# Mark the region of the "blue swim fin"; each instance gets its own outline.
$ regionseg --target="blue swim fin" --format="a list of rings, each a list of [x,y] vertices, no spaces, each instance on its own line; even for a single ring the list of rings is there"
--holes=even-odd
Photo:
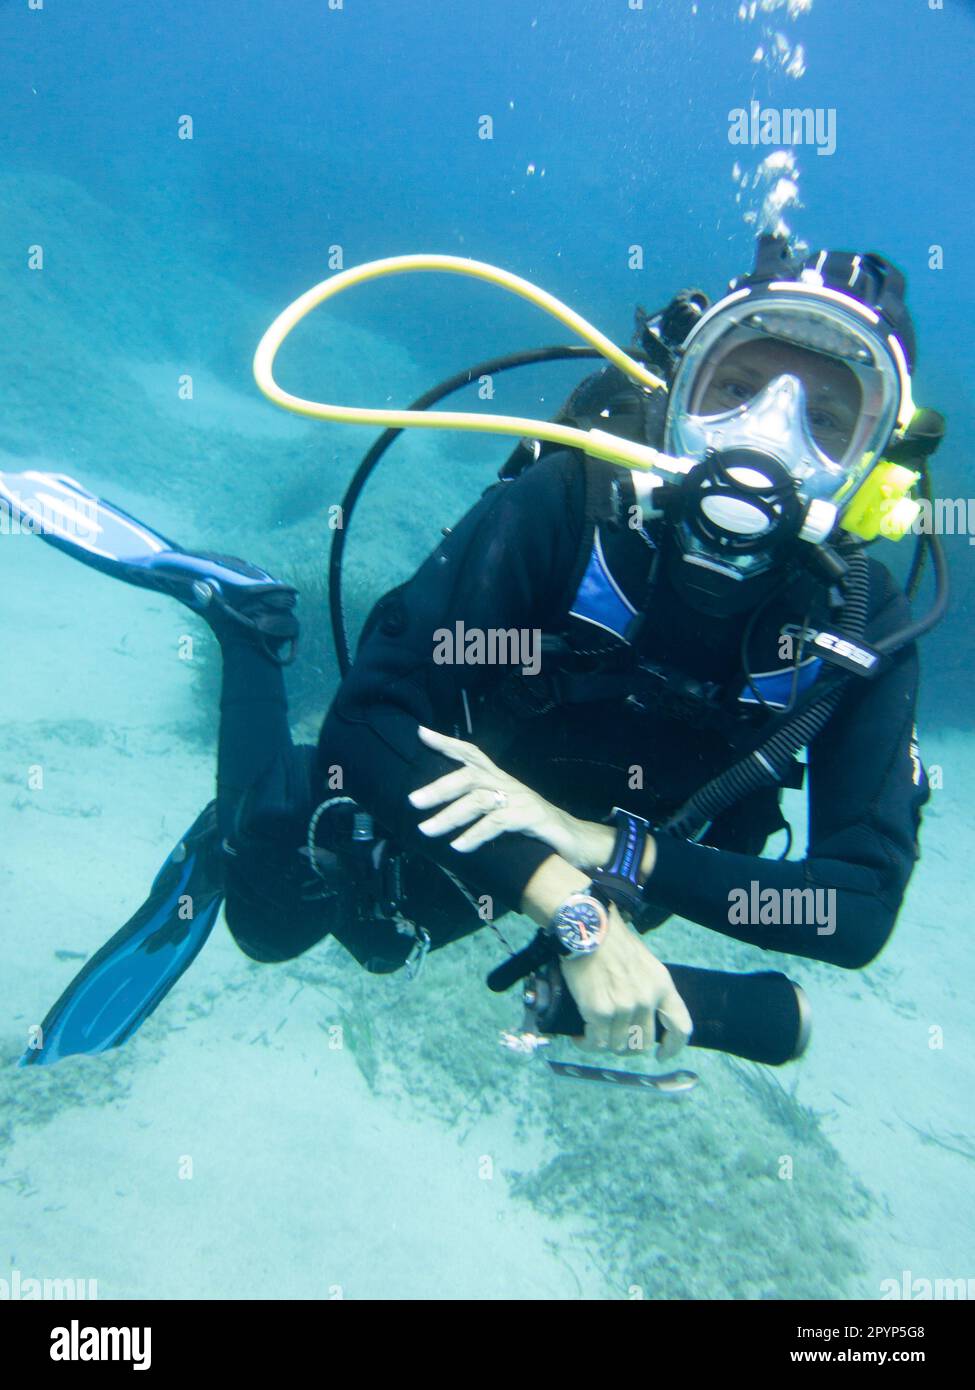
[[[294,613],[296,590],[258,567],[234,557],[203,551],[189,552],[113,504],[95,496],[69,476],[34,470],[17,473],[0,471],[0,507],[14,523],[81,562],[124,582],[168,594],[206,617],[216,631],[223,619],[250,631],[275,663],[285,665],[294,658],[299,626]]]
[[[0,471],[0,503],[21,529],[37,535],[52,545],[104,572],[120,577],[120,571],[131,565],[134,572],[130,581],[138,583],[138,570],[149,567],[157,556],[179,551],[180,547],[115,506],[100,500],[67,475],[29,470],[21,473]]]
[[[130,920],[86,963],[47,1015],[18,1065],[50,1065],[69,1055],[99,1053],[121,1045],[142,1025],[194,960],[208,938],[219,913],[224,893],[224,868],[215,802],[211,802],[165,861],[152,886],[149,897]]]

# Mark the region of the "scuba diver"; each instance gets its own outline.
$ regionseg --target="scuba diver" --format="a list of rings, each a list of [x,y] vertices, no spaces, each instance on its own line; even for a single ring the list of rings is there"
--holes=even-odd
[[[37,1030],[22,1062],[39,1064],[119,1045],[147,1018],[202,947],[221,907],[240,949],[259,962],[289,961],[331,935],[370,972],[415,971],[426,955],[517,910],[537,924],[536,938],[493,973],[494,989],[526,976],[553,986],[571,1024],[540,1029],[573,1034],[588,1048],[673,1055],[687,1041],[779,1063],[801,1052],[809,1026],[803,993],[782,975],[738,976],[660,962],[645,937],[672,915],[766,950],[854,969],[870,963],[890,937],[917,854],[921,809],[929,794],[915,736],[919,636],[943,613],[947,589],[943,553],[932,535],[919,542],[907,589],[917,589],[926,544],[934,559],[937,596],[926,618],[912,619],[908,598],[865,544],[908,532],[919,508],[908,498],[944,432],[940,415],[915,408],[910,389],[917,351],[901,273],[878,254],[796,253],[782,236],[759,238],[754,266],[715,304],[690,289],[653,317],[638,310],[634,356],[654,367],[667,389],[648,390],[611,364],[582,381],[557,419],[672,466],[669,473],[524,437],[483,495],[410,578],[375,603],[313,747],[292,743],[283,675],[298,638],[295,590],[235,557],[188,552],[66,478],[40,473],[0,474],[0,498],[51,544],[117,578],[175,596],[209,622],[223,653],[216,796],[164,864],[145,905],[84,967]],[[807,785],[809,846],[803,859],[762,855],[769,838],[786,827],[781,790]],[[789,1045],[736,1044],[787,1013]],[[425,407],[473,375],[467,372],[417,403]],[[765,981],[766,993],[735,994],[736,981]]]

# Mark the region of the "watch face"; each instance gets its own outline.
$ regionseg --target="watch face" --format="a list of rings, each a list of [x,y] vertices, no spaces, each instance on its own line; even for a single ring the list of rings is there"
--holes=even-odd
[[[552,925],[562,945],[573,954],[588,954],[595,950],[603,939],[608,923],[606,910],[598,900],[586,894],[577,894],[567,899],[554,918]]]

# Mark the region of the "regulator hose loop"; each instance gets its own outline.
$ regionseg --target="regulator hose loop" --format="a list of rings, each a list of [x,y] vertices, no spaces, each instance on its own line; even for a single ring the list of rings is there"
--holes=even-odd
[[[276,355],[291,331],[314,309],[351,287],[389,275],[417,272],[447,272],[490,282],[531,302],[582,338],[631,380],[648,390],[666,390],[666,383],[556,297],[516,275],[486,263],[448,255],[418,254],[379,259],[341,272],[306,291],[281,312],[265,332],[255,352],[253,371],[257,386],[269,400],[292,413],[330,422],[400,428],[454,429],[542,439],[632,467],[652,468],[660,456],[655,450],[635,448],[626,441],[607,439],[606,435],[544,420],[467,412],[396,410],[343,406],[297,397],[280,387],[272,374]]]

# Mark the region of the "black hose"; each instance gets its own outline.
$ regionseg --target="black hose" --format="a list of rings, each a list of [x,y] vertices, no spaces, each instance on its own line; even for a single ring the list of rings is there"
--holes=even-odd
[[[943,618],[950,599],[950,580],[945,552],[939,538],[933,534],[927,534],[924,539],[932,558],[935,581],[935,597],[928,612],[911,624],[874,644],[875,649],[883,654],[888,654],[916,640],[932,629]]]

